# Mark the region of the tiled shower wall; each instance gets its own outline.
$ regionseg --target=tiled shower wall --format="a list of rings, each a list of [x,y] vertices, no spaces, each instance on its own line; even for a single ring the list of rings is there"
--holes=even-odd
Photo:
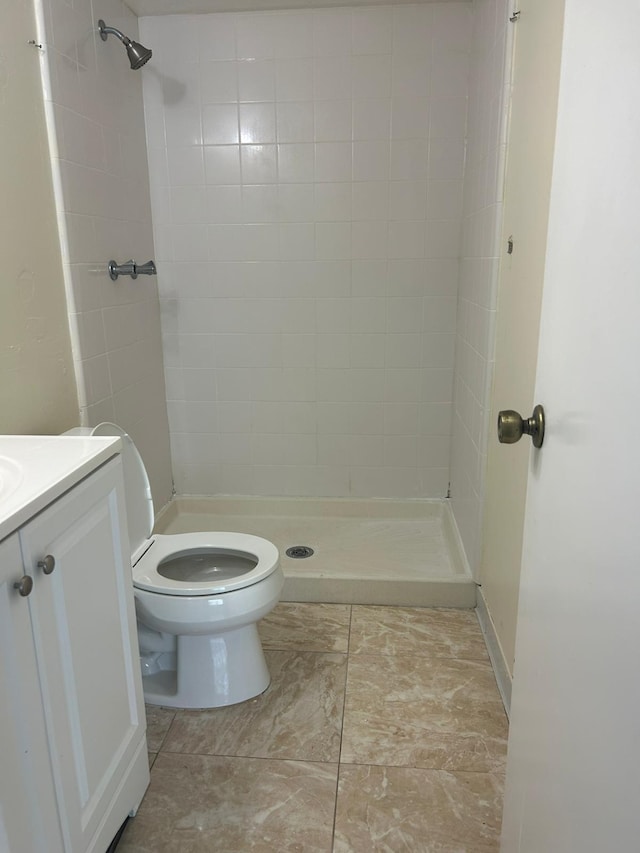
[[[507,0],[473,0],[473,11],[467,152],[464,186],[463,232],[456,346],[455,390],[451,463],[452,507],[472,571],[477,574],[481,557],[482,508],[484,496],[488,438],[495,425],[489,424],[499,261],[506,247],[501,246],[502,205],[511,73],[512,25],[509,21],[511,3]]]
[[[138,21],[121,0],[44,0],[36,4],[39,17],[45,80],[45,106],[47,111],[74,362],[83,425],[92,426],[103,420],[115,421],[132,434],[144,459],[158,508],[171,496],[171,465],[165,398],[157,287],[155,278],[121,278],[114,284],[107,274],[107,262],[112,258],[120,262],[133,258],[143,262],[154,256],[140,72],[131,71],[123,46],[113,37],[103,44],[96,29],[99,17],[136,39]]]
[[[159,279],[174,476],[178,493],[357,496],[444,497],[448,488],[471,14],[470,2],[407,6],[141,18],[141,40],[155,50],[152,62],[143,72],[152,204]]]

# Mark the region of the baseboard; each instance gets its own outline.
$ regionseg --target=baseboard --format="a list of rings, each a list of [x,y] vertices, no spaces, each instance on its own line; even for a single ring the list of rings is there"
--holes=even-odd
[[[476,614],[483,634],[498,686],[507,716],[510,717],[510,710],[512,686],[512,678],[492,619],[482,592],[482,588],[478,587],[477,596]]]

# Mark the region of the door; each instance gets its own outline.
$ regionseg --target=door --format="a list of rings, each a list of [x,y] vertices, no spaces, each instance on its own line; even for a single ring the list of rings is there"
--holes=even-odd
[[[24,565],[33,569],[34,587],[29,602],[52,765],[66,851],[88,851],[99,831],[104,850],[131,808],[137,805],[142,795],[113,812],[110,808],[125,781],[131,764],[144,745],[145,721],[138,656],[128,540],[119,520],[124,517],[123,489],[119,458],[103,466],[33,519],[19,532]],[[50,559],[50,573],[38,567],[38,562]]]
[[[0,751],[1,759],[0,782],[0,853],[62,853],[64,848],[54,789],[31,625],[28,597],[19,593],[15,586],[24,576],[18,533],[0,542]],[[24,586],[22,592],[29,593],[29,586]]]
[[[529,471],[502,846],[503,853],[600,853],[638,850],[640,834],[640,621],[640,453],[637,425],[640,421],[640,243],[638,236],[640,185],[638,93],[640,89],[640,8],[636,0],[619,0],[614,9],[600,0],[566,0],[560,89],[535,399],[545,405],[548,427],[544,445]]]
[[[480,577],[482,591],[495,626],[507,665],[512,674],[513,665],[524,513],[530,446],[524,443],[505,448],[498,444],[495,429],[498,411],[502,409],[517,409],[524,418],[532,414],[534,403],[534,385],[555,128],[564,1],[560,0],[523,0],[517,5],[521,15],[514,25],[515,48],[503,225],[503,232],[496,335],[496,359],[494,373],[483,530],[483,546]],[[507,253],[509,238],[513,240],[513,252]]]

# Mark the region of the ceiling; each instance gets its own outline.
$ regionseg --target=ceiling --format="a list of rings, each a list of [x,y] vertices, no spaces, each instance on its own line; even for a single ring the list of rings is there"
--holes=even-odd
[[[337,0],[124,0],[136,15],[141,16],[220,12],[267,11],[281,9],[307,9],[346,6],[394,5],[404,0],[354,0],[348,2]],[[418,2],[458,2],[461,0],[418,0]],[[417,0],[407,0],[414,4]]]

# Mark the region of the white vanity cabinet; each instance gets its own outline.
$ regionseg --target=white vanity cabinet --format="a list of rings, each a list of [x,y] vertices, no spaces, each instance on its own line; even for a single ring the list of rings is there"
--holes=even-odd
[[[0,851],[14,853],[103,853],[127,815],[137,809],[149,781],[143,704],[120,459],[114,456],[28,520],[17,531],[0,542],[0,610],[2,714],[0,724],[2,807],[0,827]]]

